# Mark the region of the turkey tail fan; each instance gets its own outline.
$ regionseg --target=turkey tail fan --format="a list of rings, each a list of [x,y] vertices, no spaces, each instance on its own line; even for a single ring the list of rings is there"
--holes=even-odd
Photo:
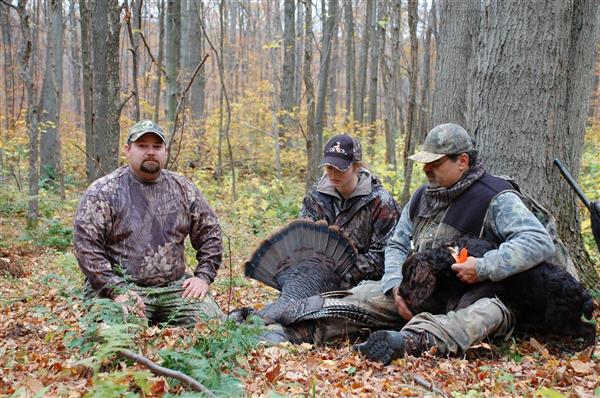
[[[299,265],[314,264],[314,266],[325,266],[335,273],[340,276],[356,261],[357,252],[352,242],[335,227],[330,227],[323,221],[302,220],[293,221],[271,235],[259,245],[245,265],[245,272],[246,276],[264,283],[276,289],[281,290],[281,286],[277,283],[277,275],[286,270]]]

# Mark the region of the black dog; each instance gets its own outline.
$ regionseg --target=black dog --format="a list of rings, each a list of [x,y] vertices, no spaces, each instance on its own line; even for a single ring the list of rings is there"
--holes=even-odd
[[[467,307],[482,297],[497,297],[512,311],[516,318],[516,330],[533,334],[559,335],[583,338],[586,347],[595,343],[595,327],[592,323],[583,321],[582,316],[592,319],[593,305],[591,296],[581,284],[562,268],[546,262],[497,282],[487,281],[473,285],[460,281],[450,266],[456,262],[451,253],[456,247],[461,248],[466,247],[470,256],[479,257],[497,246],[485,240],[468,238],[460,240],[454,248],[450,245],[414,254],[407,258],[403,266],[403,279],[398,292],[405,300],[413,313],[426,312],[438,314]]]

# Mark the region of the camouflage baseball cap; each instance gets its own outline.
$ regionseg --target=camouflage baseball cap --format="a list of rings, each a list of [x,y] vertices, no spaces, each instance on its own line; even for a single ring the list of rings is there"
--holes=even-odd
[[[465,129],[457,124],[449,123],[439,125],[430,130],[426,137],[422,151],[409,157],[411,160],[422,163],[427,163],[435,161],[446,155],[456,155],[468,152],[474,149],[473,140]]]
[[[134,142],[142,136],[147,133],[153,133],[159,136],[164,143],[166,143],[166,139],[164,133],[162,129],[159,125],[154,122],[150,120],[142,120],[130,127],[127,142]]]

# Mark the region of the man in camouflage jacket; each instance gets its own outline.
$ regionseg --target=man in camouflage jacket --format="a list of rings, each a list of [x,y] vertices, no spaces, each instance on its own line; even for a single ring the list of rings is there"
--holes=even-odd
[[[167,152],[163,130],[154,122],[145,119],[131,127],[124,151],[129,163],[92,183],[81,199],[74,222],[74,251],[80,267],[86,278],[86,296],[110,298],[123,305],[126,312],[131,311],[153,323],[193,325],[199,315],[222,318],[223,314],[208,292],[222,260],[222,239],[217,217],[200,191],[189,179],[164,169]],[[189,235],[198,263],[192,276],[186,273],[184,240]]]

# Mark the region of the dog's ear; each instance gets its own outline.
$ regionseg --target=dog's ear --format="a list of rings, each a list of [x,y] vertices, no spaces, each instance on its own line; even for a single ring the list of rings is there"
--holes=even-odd
[[[421,262],[415,266],[409,285],[408,296],[412,307],[420,306],[426,299],[430,298],[436,287],[436,278],[432,271],[430,263]]]

